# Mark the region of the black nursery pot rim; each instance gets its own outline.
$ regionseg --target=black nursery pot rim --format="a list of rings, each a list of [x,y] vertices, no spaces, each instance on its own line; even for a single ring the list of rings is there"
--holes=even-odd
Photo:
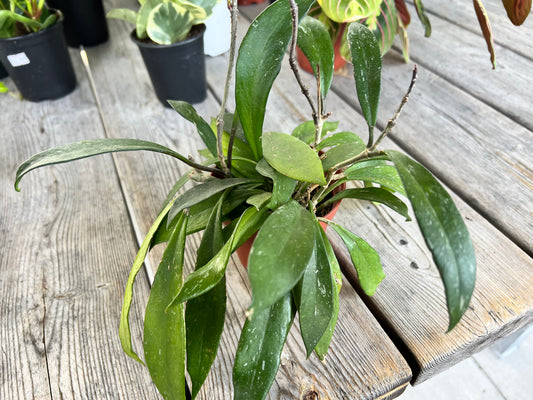
[[[150,40],[143,39],[139,39],[136,34],[136,29],[134,29],[130,35],[131,39],[138,45],[143,47],[152,48],[168,48],[180,46],[184,45],[193,41],[200,35],[205,32],[206,28],[205,24],[201,24],[195,25],[190,29],[192,30],[199,27],[201,29],[197,33],[192,36],[187,38],[184,40],[180,41],[167,45],[158,44]]]
[[[23,38],[34,38],[44,34],[48,31],[61,26],[64,18],[60,10],[51,9],[49,10],[58,16],[57,20],[52,25],[38,31],[22,35],[6,38],[0,38],[0,41],[8,42],[21,40]]]

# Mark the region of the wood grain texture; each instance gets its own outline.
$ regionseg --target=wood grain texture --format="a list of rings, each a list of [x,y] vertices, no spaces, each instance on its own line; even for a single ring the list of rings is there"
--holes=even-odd
[[[335,220],[366,239],[381,255],[387,277],[373,298],[364,300],[411,360],[417,376],[414,382],[418,383],[447,368],[531,321],[533,317],[533,300],[529,292],[533,281],[531,258],[501,233],[482,216],[455,196],[472,236],[476,250],[479,270],[477,284],[472,305],[463,322],[451,334],[444,334],[448,321],[442,283],[415,223],[407,224],[387,211],[369,204],[355,204],[345,201]],[[495,158],[505,150],[492,150],[488,142],[481,146],[482,132],[497,120],[500,126],[514,126],[508,140],[517,146],[501,146],[515,158],[522,161],[531,154],[520,151],[530,146],[527,138],[530,132],[434,75],[428,74],[435,82],[427,83],[428,72],[422,69],[417,85],[416,91],[403,114],[393,135],[402,138],[408,134],[409,151],[417,157],[420,153],[431,152],[430,165],[438,157],[445,159],[446,167],[442,169],[455,186],[463,174],[469,179],[463,186],[472,181],[471,198],[484,197],[483,190],[491,191],[498,182],[485,177],[485,182],[478,182],[481,168],[468,163],[474,155],[480,162],[486,157]],[[308,107],[303,96],[291,95],[298,92],[285,61],[268,103],[266,129],[277,123],[279,129],[287,133],[306,118]],[[342,121],[339,130],[365,131],[365,122],[348,98],[355,98],[355,90],[352,78],[335,76],[335,92],[329,95],[327,111],[334,111],[330,119]],[[383,101],[382,114],[391,116],[409,82],[411,69],[393,56],[386,58],[384,69]],[[501,218],[508,230],[515,229],[515,223],[522,223],[523,229],[529,229],[527,203],[514,200],[516,205],[516,211],[502,203],[497,212],[506,216]],[[509,168],[502,168],[501,178],[513,191],[502,196],[530,199],[532,195],[516,181]],[[454,121],[455,128],[450,131],[439,131],[439,125],[446,120]],[[485,121],[466,111],[473,108],[482,111],[486,119],[489,114],[493,120]],[[340,251],[340,258],[347,262],[347,255],[336,237],[331,235]],[[213,59],[208,65],[209,76],[215,74],[218,67]],[[438,150],[433,149],[440,141],[451,140],[458,142],[455,146],[438,145]],[[427,101],[433,105],[420,119],[420,107],[424,108]],[[463,143],[467,143],[472,152],[459,152]],[[382,148],[397,148],[391,141],[385,141]],[[451,109],[451,98],[461,100]],[[513,212],[515,216],[512,225],[508,216]],[[306,73],[307,85],[314,88]],[[524,237],[529,238],[528,233],[520,232]],[[472,131],[479,133],[472,139]],[[445,96],[446,90],[454,94]],[[468,173],[460,172],[468,167]]]
[[[313,390],[323,398],[340,399],[347,398],[351,399],[394,398],[402,392],[410,379],[410,371],[405,361],[384,333],[348,283],[342,293],[342,313],[334,339],[335,344],[325,366],[315,358],[306,361],[302,342],[296,339],[296,331],[291,332],[283,358],[284,362],[268,398],[296,398]],[[110,21],[111,40],[107,48],[90,49],[94,75],[107,122],[109,137],[133,137],[151,140],[171,147],[185,154],[195,154],[195,150],[202,148],[194,127],[173,111],[164,109],[150,91],[148,77],[136,48],[127,36],[128,26],[119,21]],[[116,154],[117,167],[137,230],[141,236],[148,230],[166,194],[178,177],[188,169],[168,157],[147,153]],[[225,330],[217,359],[199,398],[206,399],[232,399],[231,375],[235,351],[249,298],[249,290],[241,266],[230,263],[228,282],[228,311]],[[209,94],[208,99],[197,106],[198,112],[206,118],[217,113],[219,105],[214,96]],[[194,261],[198,237],[193,235],[187,244],[186,263],[190,267]],[[110,69],[99,62],[104,57],[112,53],[116,67]],[[221,81],[217,77],[225,73],[223,57],[218,59],[223,65],[210,84],[219,86]],[[159,246],[150,257],[152,266],[156,266],[161,253]]]
[[[80,161],[74,164],[49,167],[30,173],[21,183],[22,193],[15,193],[13,182],[17,166],[36,152],[73,141],[104,136],[78,56],[73,50],[72,55],[79,82],[78,88],[67,97],[52,102],[32,103],[7,96],[2,97],[3,126],[1,130],[0,163],[0,230],[3,249],[0,253],[0,307],[1,311],[0,328],[1,361],[0,399],[114,399],[153,398],[156,394],[147,372],[135,363],[128,363],[121,349],[117,333],[123,290],[136,249],[132,239],[132,233],[111,158],[104,156],[97,159]],[[139,305],[147,300],[147,287],[141,284],[137,286],[138,301],[132,310],[134,332],[140,332]]]

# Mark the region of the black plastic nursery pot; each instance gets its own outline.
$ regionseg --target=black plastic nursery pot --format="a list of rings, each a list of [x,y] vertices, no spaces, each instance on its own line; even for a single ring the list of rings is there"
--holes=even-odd
[[[63,30],[62,20],[60,18],[54,25],[38,32],[16,37],[0,39],[0,61],[4,66],[17,87],[21,95],[26,99],[32,101],[38,101],[58,98],[64,96],[73,91],[76,86],[76,79],[65,41]]]
[[[0,61],[0,79],[2,79],[8,76],[8,73],[5,68],[4,68],[2,63]]]
[[[130,36],[138,46],[154,87],[157,97],[166,107],[171,107],[166,100],[182,100],[191,103],[196,103],[204,101],[207,95],[206,86],[205,60],[203,42],[203,37],[205,30],[205,25],[201,24],[193,27],[188,38],[183,41],[168,45],[160,45],[148,40],[139,40],[134,30]]]
[[[64,28],[67,44],[72,47],[78,47],[79,45],[88,46],[94,46],[106,42],[109,36],[107,24],[102,0],[48,0],[47,3],[50,7],[61,10],[64,16]]]

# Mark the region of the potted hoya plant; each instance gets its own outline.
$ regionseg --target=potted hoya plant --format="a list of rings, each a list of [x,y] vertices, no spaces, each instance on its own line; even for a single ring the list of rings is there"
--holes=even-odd
[[[48,8],[43,0],[0,0],[0,62],[8,72],[23,97],[31,101],[38,101],[62,97],[74,90],[76,81],[72,65],[65,42],[63,31],[63,17],[59,11]]]
[[[149,73],[150,77],[158,98],[165,106],[169,106],[167,100],[181,100],[193,103],[202,102],[206,97],[206,87],[203,36],[206,28],[203,23],[211,14],[218,0],[139,0],[140,7],[138,12],[127,9],[114,9],[108,13],[107,17],[125,20],[134,24],[135,28],[131,35],[132,40],[137,44]]]
[[[371,296],[384,276],[379,256],[372,247],[340,224],[326,218],[339,201],[368,200],[390,208],[409,220],[408,201],[441,276],[446,294],[450,330],[455,327],[468,307],[475,283],[476,260],[470,237],[462,218],[450,196],[428,170],[402,153],[381,148],[382,140],[391,132],[415,82],[416,68],[406,94],[384,130],[374,135],[381,87],[381,57],[379,44],[374,35],[364,24],[352,23],[346,27],[357,94],[366,123],[359,133],[336,131],[338,123],[327,120],[326,100],[333,76],[333,47],[326,27],[320,21],[306,16],[313,0],[278,0],[265,10],[249,28],[240,46],[236,63],[235,111],[229,115],[225,112],[236,44],[237,0],[233,0],[231,10],[233,33],[228,71],[220,113],[212,125],[204,120],[188,102],[170,101],[172,107],[195,126],[205,145],[203,162],[195,162],[176,151],[155,143],[130,139],[99,139],[74,143],[37,154],[22,164],[17,171],[15,185],[17,191],[22,177],[35,168],[110,152],[142,150],[158,152],[177,158],[191,167],[191,171],[179,179],[170,192],[139,250],[127,281],[119,331],[120,340],[126,354],[146,365],[156,386],[165,399],[185,399],[187,395],[186,375],[190,378],[192,399],[196,397],[215,359],[223,329],[226,306],[226,268],[231,254],[248,241],[247,271],[252,290],[252,299],[238,344],[233,371],[234,398],[240,400],[264,400],[277,373],[284,343],[297,312],[307,356],[325,357],[337,321],[341,280],[339,264],[321,224],[327,225],[341,237],[348,249],[362,289]],[[267,99],[288,47],[292,70],[309,104],[311,120],[295,127],[292,132],[265,132],[263,128]],[[149,250],[158,243],[167,243],[151,289],[144,320],[143,358],[132,349],[129,313],[133,295],[133,283]],[[297,42],[313,67],[316,78],[316,97],[302,84],[295,59]],[[197,255],[195,271],[185,276],[183,263],[188,234],[204,231]],[[180,190],[191,179],[198,183],[186,191]]]

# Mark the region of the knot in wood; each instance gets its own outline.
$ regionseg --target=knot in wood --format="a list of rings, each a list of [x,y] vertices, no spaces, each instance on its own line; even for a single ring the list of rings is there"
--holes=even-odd
[[[316,391],[312,390],[310,390],[303,394],[302,400],[318,400],[320,399],[319,395]]]

